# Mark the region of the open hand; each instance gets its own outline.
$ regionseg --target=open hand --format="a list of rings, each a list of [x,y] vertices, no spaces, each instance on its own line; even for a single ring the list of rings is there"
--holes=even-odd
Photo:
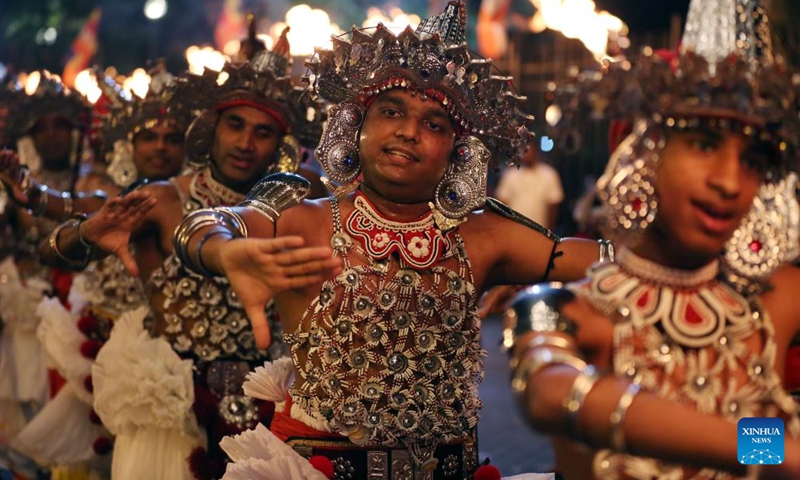
[[[148,191],[137,190],[121,197],[116,197],[107,201],[99,211],[81,224],[80,234],[83,239],[101,250],[118,256],[131,275],[138,276],[139,272],[138,266],[130,252],[129,245],[131,234],[140,226],[148,212],[156,205],[156,201]]]
[[[341,258],[332,256],[333,252],[330,247],[304,247],[304,238],[297,236],[287,236],[270,239],[236,239],[225,243],[220,250],[220,261],[225,274],[238,298],[242,303],[251,322],[256,343],[259,348],[267,348],[272,341],[265,313],[265,306],[271,298],[282,292],[312,286],[340,273],[342,269]]]

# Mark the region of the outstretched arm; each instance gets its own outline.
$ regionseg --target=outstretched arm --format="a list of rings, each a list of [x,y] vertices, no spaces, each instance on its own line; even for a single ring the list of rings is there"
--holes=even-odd
[[[265,349],[271,341],[264,308],[270,299],[284,291],[303,288],[319,282],[340,270],[341,260],[334,257],[331,247],[306,247],[304,238],[298,236],[276,237],[275,224],[283,212],[301,202],[304,195],[295,194],[295,189],[307,187],[307,183],[295,175],[282,175],[268,177],[257,185],[240,206],[198,210],[185,218],[175,233],[175,252],[185,265],[204,275],[226,275],[235,293],[244,306],[252,325],[257,345]]]
[[[105,253],[112,253],[119,257],[131,275],[138,275],[139,269],[129,250],[130,234],[139,227],[156,203],[148,191],[138,190],[121,197],[113,198],[104,204],[102,208],[86,220],[72,219],[56,227],[47,239],[40,244],[39,250],[42,262],[48,265],[70,269],[81,269],[86,266],[95,250]]]
[[[10,198],[17,204],[31,211],[34,215],[41,216],[55,220],[64,220],[75,214],[87,214],[97,211],[107,199],[107,194],[99,190],[89,193],[73,193],[54,189],[40,183],[32,177],[28,169],[20,164],[18,155],[10,150],[1,150],[0,155],[0,179],[8,191]]]
[[[598,449],[607,449],[679,464],[722,469],[743,476],[746,470],[737,460],[737,426],[718,415],[704,414],[692,408],[669,401],[638,387],[628,379],[603,371],[603,365],[590,365],[582,351],[599,333],[591,325],[608,324],[608,320],[579,299],[572,299],[570,293],[563,290],[551,290],[543,286],[536,294],[529,292],[528,304],[539,303],[539,314],[517,319],[513,366],[515,371],[513,387],[520,397],[522,407],[536,428],[545,433],[563,436]],[[783,466],[765,468],[762,478],[796,478],[800,471],[800,441],[786,439],[786,461]],[[526,311],[524,304],[518,303],[520,313]],[[547,305],[547,312],[542,311],[542,305]]]
[[[560,238],[545,228],[493,199],[488,202],[492,217],[489,230],[491,238],[487,243],[500,253],[497,263],[493,270],[490,284],[533,284],[549,280],[567,282],[584,278],[588,267],[598,261],[613,260],[614,246],[605,240],[600,242],[575,238]]]

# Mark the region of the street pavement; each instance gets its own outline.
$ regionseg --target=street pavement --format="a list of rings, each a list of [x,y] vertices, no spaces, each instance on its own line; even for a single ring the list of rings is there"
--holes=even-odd
[[[480,462],[488,457],[494,465],[498,467],[504,477],[522,473],[545,472],[552,472],[554,457],[548,438],[534,431],[523,417],[516,403],[510,388],[510,370],[508,364],[508,356],[500,351],[502,324],[502,316],[491,316],[482,324],[482,339],[483,347],[488,353],[488,357],[484,358],[486,371],[485,378],[480,388],[480,394],[484,403],[478,428]]]

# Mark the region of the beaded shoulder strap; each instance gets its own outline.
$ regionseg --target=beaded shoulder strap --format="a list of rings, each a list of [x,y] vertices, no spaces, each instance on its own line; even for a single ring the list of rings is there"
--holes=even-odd
[[[329,197],[331,208],[333,225],[334,229],[334,235],[342,234],[343,230],[342,220],[341,217],[341,213],[338,202],[338,197],[334,195]]]
[[[187,197],[179,186],[177,181],[177,177],[172,177],[168,179],[169,183],[173,185],[178,195],[182,210],[183,215],[193,210],[193,202]],[[194,174],[197,175],[197,173]]]

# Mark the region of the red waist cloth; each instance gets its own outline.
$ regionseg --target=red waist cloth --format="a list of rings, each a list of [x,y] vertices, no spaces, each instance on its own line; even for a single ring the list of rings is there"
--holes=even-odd
[[[288,394],[285,407],[281,412],[276,411],[273,418],[270,428],[271,432],[285,443],[289,438],[296,437],[311,439],[334,439],[341,440],[347,438],[340,435],[333,433],[321,431],[311,427],[302,422],[291,417],[290,413],[292,405],[292,400]]]

